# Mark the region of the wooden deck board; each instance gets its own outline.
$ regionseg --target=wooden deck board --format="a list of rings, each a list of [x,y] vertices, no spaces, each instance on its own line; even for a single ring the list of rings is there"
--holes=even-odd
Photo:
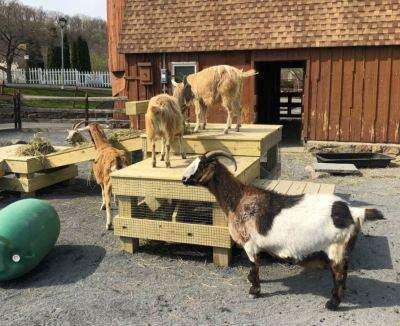
[[[280,193],[285,194],[291,195],[304,194],[318,194],[316,193],[333,194],[335,191],[335,184],[327,184],[308,182],[301,181],[281,180],[273,180],[261,179],[256,181],[252,184],[261,188],[269,190],[273,190]]]

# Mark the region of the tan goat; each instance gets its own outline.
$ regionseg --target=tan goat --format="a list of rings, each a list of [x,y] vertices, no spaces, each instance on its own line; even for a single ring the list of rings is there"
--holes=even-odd
[[[167,168],[171,167],[170,160],[170,143],[177,137],[179,138],[180,150],[182,158],[186,157],[182,144],[182,138],[184,130],[184,118],[182,114],[181,109],[177,101],[174,97],[167,94],[161,94],[151,98],[150,100],[145,118],[146,131],[148,139],[152,144],[152,164],[154,168],[156,165],[155,140],[161,137],[162,141],[161,161],[165,160],[166,166]]]
[[[196,125],[194,131],[198,131],[200,127],[200,123],[202,123],[202,129],[205,129],[206,123],[206,113],[207,109],[217,105],[221,105],[226,109],[228,116],[224,133],[228,133],[228,130],[231,128],[233,115],[237,117],[236,131],[239,131],[241,123],[241,101],[243,85],[243,78],[254,76],[258,73],[253,69],[246,72],[231,66],[225,65],[220,65],[207,68],[195,74],[187,75],[187,81],[191,88],[193,94],[191,98],[194,102],[196,117]],[[180,98],[188,96],[185,91],[184,83],[173,83],[175,87],[174,95],[178,100],[178,102],[185,102]]]
[[[93,170],[96,181],[101,187],[102,191],[102,201],[101,210],[105,209],[107,217],[106,226],[108,230],[112,229],[111,200],[112,185],[111,184],[110,173],[120,169],[128,165],[129,160],[126,152],[115,148],[109,143],[103,130],[99,124],[95,123],[92,123],[83,128],[77,129],[77,132],[88,131],[95,146],[97,153],[97,155],[93,163]]]

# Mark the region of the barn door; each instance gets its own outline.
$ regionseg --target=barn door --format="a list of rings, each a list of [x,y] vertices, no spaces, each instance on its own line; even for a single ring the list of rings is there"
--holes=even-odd
[[[153,95],[153,75],[152,66],[151,62],[138,62],[129,66],[128,72],[128,76],[125,77],[127,83],[128,97],[130,101],[137,101],[146,100],[150,99]],[[132,117],[131,121],[133,126],[140,126],[140,130],[144,128],[144,123],[143,119],[136,117]]]

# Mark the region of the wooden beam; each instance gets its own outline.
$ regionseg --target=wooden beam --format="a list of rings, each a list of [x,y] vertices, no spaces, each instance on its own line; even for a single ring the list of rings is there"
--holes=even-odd
[[[125,106],[126,110],[125,113],[128,115],[138,115],[145,114],[147,111],[149,101],[147,100],[143,100],[145,101],[134,101],[126,102]]]

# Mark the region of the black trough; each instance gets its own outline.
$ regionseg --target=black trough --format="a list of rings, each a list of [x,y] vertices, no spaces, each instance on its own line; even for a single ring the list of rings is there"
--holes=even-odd
[[[354,164],[358,168],[380,168],[387,167],[394,158],[390,156],[378,153],[328,153],[320,152],[316,154],[316,158],[319,163],[343,163]]]

